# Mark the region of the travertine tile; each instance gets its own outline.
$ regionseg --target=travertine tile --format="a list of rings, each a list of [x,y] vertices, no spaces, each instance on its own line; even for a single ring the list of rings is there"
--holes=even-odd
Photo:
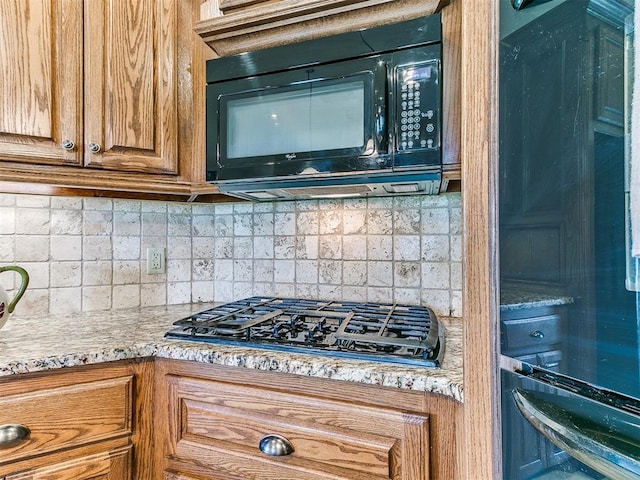
[[[192,228],[191,232],[194,237],[201,236],[215,236],[214,215],[194,215],[191,220]]]
[[[296,233],[299,235],[317,235],[319,232],[319,211],[298,211],[296,219]]]
[[[140,262],[135,260],[120,261],[118,260],[113,262],[113,285],[136,284],[140,284],[140,277],[141,273],[140,268]]]
[[[393,263],[389,261],[367,261],[367,285],[374,287],[389,287],[393,285]]]
[[[216,237],[232,237],[234,233],[234,222],[233,215],[229,214],[216,214],[214,218],[215,225],[214,226],[214,233]]]
[[[151,212],[144,212],[142,215],[142,234],[150,236],[166,236],[168,232],[168,222],[167,215],[163,213]]]
[[[388,235],[369,235],[367,241],[367,260],[393,260],[393,237]]]
[[[342,259],[342,236],[338,235],[324,235],[319,237],[319,258],[326,259],[332,259],[337,260]]]
[[[76,287],[81,286],[82,280],[82,271],[80,262],[50,262],[50,284],[52,288],[59,287]]]
[[[0,233],[3,235],[8,235],[16,233],[15,227],[16,213],[16,209],[12,207],[0,207]]]
[[[421,251],[421,239],[419,235],[398,235],[393,237],[393,245],[394,259],[404,261],[416,261],[420,259]],[[442,261],[448,261],[448,247],[446,251],[446,258],[443,258]]]
[[[49,261],[50,257],[50,237],[43,235],[16,235],[15,252],[15,260],[17,263],[24,262]]]
[[[260,259],[270,259],[274,258],[274,236],[267,236],[265,237],[254,237],[253,242],[253,246],[254,250],[253,254],[253,258]]]
[[[300,236],[296,237],[296,258],[301,259],[313,260],[318,258],[318,236],[312,236]]]
[[[199,282],[203,281],[208,280],[210,281],[214,279],[214,263],[213,259],[199,259],[192,261],[192,271],[191,280],[194,282]]]
[[[278,283],[291,283],[295,282],[295,260],[274,260],[274,281]]]
[[[81,235],[83,227],[83,218],[81,210],[73,209],[55,209],[51,211],[50,224],[50,233],[53,235]]]
[[[433,197],[415,196],[297,201],[252,204],[244,202],[210,205],[96,198],[71,198],[0,194],[0,262],[25,264],[32,275],[30,290],[34,299],[46,298],[45,305],[26,300],[24,308],[44,312],[53,308],[57,311],[93,310],[204,301],[228,301],[253,293],[309,297],[320,296],[351,300],[392,301],[433,303],[434,310],[443,315],[461,313],[462,262],[461,194],[447,194]],[[167,248],[167,274],[146,274],[146,250],[150,247]],[[79,297],[66,306],[62,300],[76,288]]]
[[[110,236],[85,235],[83,238],[83,261],[102,260],[110,260],[113,258],[112,245],[112,240]]]
[[[91,210],[84,210],[83,215],[83,235],[111,235],[113,231],[113,211]]]
[[[112,287],[110,286],[87,286],[82,288],[82,311],[91,311],[110,310],[112,303]]]
[[[82,237],[79,235],[58,235],[50,237],[50,257],[52,261],[74,260],[78,261],[82,261]]]
[[[114,309],[129,308],[140,306],[140,296],[141,284],[132,284],[130,285],[114,285],[112,289],[112,305]]]
[[[118,211],[114,211],[113,216],[113,234],[120,236],[139,236],[141,232],[141,218],[139,212]]]
[[[83,261],[83,285],[90,286],[104,286],[113,284],[112,275],[112,261]]]
[[[50,209],[17,208],[15,214],[15,234],[41,235],[48,235],[50,232]]]
[[[318,260],[318,266],[319,278],[318,280],[320,284],[331,284],[338,285],[342,284],[342,262],[333,260]]]
[[[275,235],[283,235],[288,236],[296,234],[296,218],[295,213],[291,212],[283,212],[281,213],[276,213],[274,216],[274,231]]]
[[[67,314],[81,311],[82,303],[82,289],[79,287],[73,287],[69,288],[49,288],[49,311],[53,314]]]

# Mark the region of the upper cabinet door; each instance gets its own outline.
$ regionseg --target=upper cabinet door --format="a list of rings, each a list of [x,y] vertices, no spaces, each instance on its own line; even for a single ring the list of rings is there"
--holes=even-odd
[[[84,149],[86,166],[116,170],[149,173],[178,174],[178,168],[177,45],[178,2],[174,0],[85,0],[85,126]],[[16,0],[1,0],[9,3]]]
[[[51,164],[82,165],[82,113],[82,6],[79,0],[0,0],[0,156],[3,160]]]

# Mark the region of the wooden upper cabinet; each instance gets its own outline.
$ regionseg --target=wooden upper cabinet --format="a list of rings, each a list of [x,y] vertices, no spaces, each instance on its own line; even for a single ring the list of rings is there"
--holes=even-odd
[[[178,174],[178,160],[177,53],[177,33],[178,3],[173,0],[142,0],[134,1],[112,0],[85,0],[85,131],[84,148],[86,165],[114,170]]]
[[[0,71],[0,155],[3,159],[30,162],[65,165],[82,165],[81,150],[67,142],[78,143],[82,137],[82,62],[79,54],[82,50],[82,8],[78,0],[0,0],[0,60],[2,64]]]
[[[215,55],[192,29],[200,10],[200,0],[0,0],[0,181],[0,192],[11,192],[193,200],[196,196],[212,202],[218,200],[217,188],[205,183],[205,61]]]
[[[207,0],[201,7],[201,20],[196,25],[195,29],[215,52],[221,56],[259,49],[336,34],[433,14],[449,4],[450,0],[271,0]]]

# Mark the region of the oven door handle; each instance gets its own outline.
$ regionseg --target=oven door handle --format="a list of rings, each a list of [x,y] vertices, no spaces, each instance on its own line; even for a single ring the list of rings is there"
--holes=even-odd
[[[529,6],[534,6],[533,4],[537,5],[540,4],[548,2],[552,0],[511,0],[511,4],[514,9],[519,10],[523,9]]]
[[[562,394],[533,391],[517,387],[513,392],[515,402],[519,410],[532,426],[556,445],[581,462],[613,480],[640,480],[640,417],[585,397],[574,395],[568,392]]]

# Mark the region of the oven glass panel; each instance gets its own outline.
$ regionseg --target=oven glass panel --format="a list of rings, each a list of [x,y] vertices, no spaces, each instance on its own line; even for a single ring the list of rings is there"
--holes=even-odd
[[[499,245],[501,361],[517,374],[502,377],[503,480],[535,480],[640,479],[640,298],[637,277],[640,254],[640,152],[635,146],[640,139],[640,57],[634,40],[640,20],[633,1],[500,0],[499,61]]]
[[[310,82],[284,88],[269,89],[256,93],[230,97],[226,100],[227,132],[226,154],[230,159],[262,156],[352,148],[363,149],[365,142],[365,113],[366,83],[363,79],[352,78],[338,81],[334,80]]]

